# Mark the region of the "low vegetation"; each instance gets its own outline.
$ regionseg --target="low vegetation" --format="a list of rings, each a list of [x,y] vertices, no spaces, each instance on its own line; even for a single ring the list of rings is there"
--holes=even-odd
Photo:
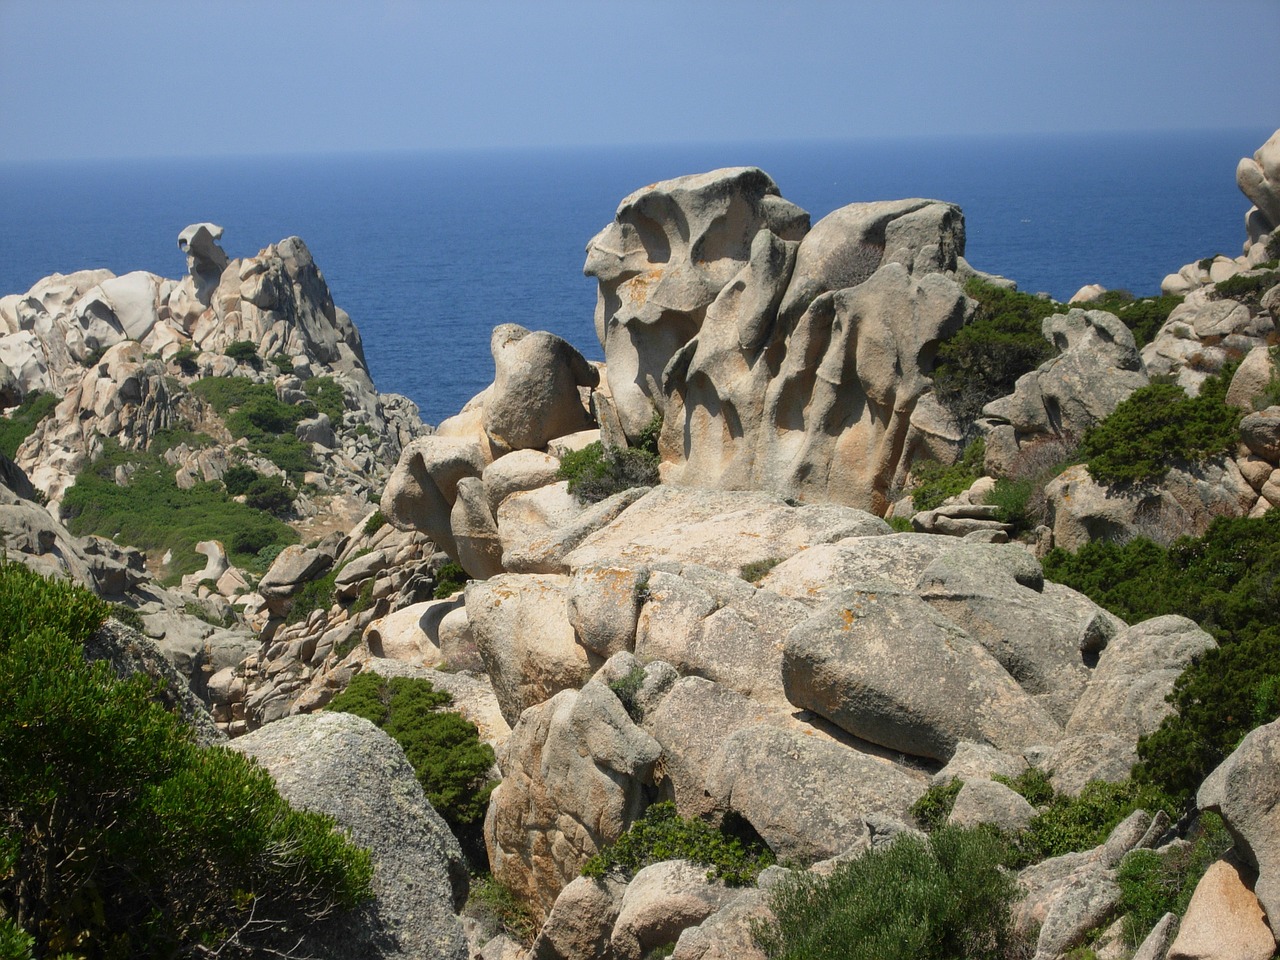
[[[307,445],[298,440],[294,432],[299,422],[315,414],[317,408],[313,405],[289,405],[277,399],[274,387],[268,383],[256,383],[244,377],[209,377],[193,383],[190,388],[193,393],[210,404],[223,418],[227,428],[234,437],[247,439],[251,452],[271,462],[294,479],[318,467]]]
[[[608,687],[618,699],[629,716],[636,723],[643,721],[644,711],[638,697],[646,676],[644,668],[637,664],[627,674],[608,683]]]
[[[1215,284],[1214,295],[1217,299],[1226,298],[1257,307],[1264,292],[1280,283],[1280,271],[1273,271],[1241,273]]]
[[[579,450],[568,452],[561,460],[557,478],[568,481],[568,492],[584,504],[596,503],[627,489],[656,485],[659,481],[657,455],[639,448],[606,448],[598,440]]]
[[[497,925],[501,932],[528,948],[533,942],[539,928],[529,908],[508,889],[490,875],[486,874],[472,878],[468,901],[464,914],[487,914]]]
[[[1085,309],[1098,309],[1113,313],[1128,327],[1133,334],[1136,346],[1139,350],[1153,339],[1174,309],[1183,302],[1184,297],[1167,295],[1149,298],[1135,299],[1127,291],[1107,291],[1098,300],[1082,305]]]
[[[497,783],[489,776],[495,762],[494,750],[479,739],[477,727],[457,713],[444,709],[453,704],[451,695],[435,688],[427,679],[401,677],[387,679],[371,672],[355,675],[347,689],[332,701],[328,709],[358,715],[373,722],[394,738],[403,748],[431,805],[457,833],[476,833],[484,817],[490,794]]]
[[[948,499],[964,492],[984,473],[985,441],[980,437],[967,444],[960,460],[956,464],[945,465],[929,460],[914,463],[911,468],[913,477],[912,502],[914,509],[921,511],[936,509]]]
[[[1124,544],[1091,542],[1074,554],[1055,549],[1044,559],[1045,576],[1080,591],[1131,624],[1159,615],[1178,614],[1191,618],[1217,640],[1219,646],[1198,658],[1177,680],[1170,701],[1175,709],[1155,733],[1139,741],[1136,778],[1181,798],[1192,795],[1204,777],[1225,759],[1249,730],[1280,715],[1280,515],[1274,510],[1261,518],[1216,519],[1202,538],[1180,538],[1167,549],[1142,538]]]
[[[1025,832],[1017,838],[1016,843],[1023,863],[1032,863],[1069,853],[1091,849],[1103,843],[1115,827],[1136,810],[1142,809],[1152,813],[1162,809],[1176,819],[1180,812],[1180,804],[1155,787],[1131,779],[1116,783],[1093,781],[1087,784],[1077,797],[1052,792],[1046,800],[1043,793],[1047,780],[1028,789],[1018,779],[1005,782],[1026,797],[1038,811]],[[1038,804],[1030,796],[1037,796]]]
[[[739,574],[742,579],[750,583],[757,583],[767,575],[771,570],[782,562],[781,558],[774,557],[747,563],[740,567]]]
[[[23,441],[34,432],[37,426],[52,413],[59,401],[58,396],[32,391],[8,417],[0,418],[0,452],[12,459]]]
[[[371,861],[321,815],[291,810],[276,791],[266,771],[241,754],[222,747],[200,748],[188,727],[154,700],[155,685],[144,674],[118,681],[105,662],[86,663],[82,646],[108,615],[109,607],[81,588],[41,578],[18,564],[0,565],[0,745],[0,956],[51,956],[65,951],[84,958],[187,955],[200,950],[216,956],[253,957],[292,947],[298,931],[357,904],[370,895]]]
[[[1154,383],[1135,391],[1104,420],[1085,433],[1079,450],[1092,476],[1097,482],[1112,484],[1140,484],[1158,482],[1174,463],[1195,461],[1230,450],[1238,442],[1241,411],[1226,404],[1225,397],[1235,366],[1228,366],[1219,375],[1208,378],[1202,385],[1199,396],[1190,398],[1176,383]]]
[[[957,797],[963,786],[963,781],[955,777],[948,782],[931,785],[911,807],[909,812],[923,830],[930,832],[940,829],[945,825],[953,809]]]
[[[717,829],[699,820],[686,819],[679,816],[673,803],[661,802],[650,806],[617,842],[605,848],[587,861],[582,870],[584,876],[600,878],[615,870],[630,878],[646,866],[665,860],[683,859],[708,868],[708,879],[721,881],[731,886],[753,883],[761,870],[774,863],[773,854],[757,837],[745,839],[732,834],[733,823],[726,829]]]
[[[468,579],[467,573],[461,565],[453,561],[447,561],[439,566],[435,573],[436,584],[433,595],[435,599],[446,599],[465,587]]]
[[[1013,956],[1017,938],[1012,926],[1011,907],[1017,895],[1016,880],[1002,868],[1008,848],[995,831],[943,827],[924,840],[909,835],[840,865],[827,877],[801,873],[773,892],[771,904],[776,920],[757,928],[757,937],[769,957],[790,960],[998,960]]]
[[[297,542],[298,536],[292,529],[271,514],[233,500],[218,482],[198,482],[185,491],[177,486],[174,468],[155,452],[125,451],[114,440],[105,442],[103,455],[78,477],[75,485],[64,494],[63,509],[70,531],[79,536],[95,534],[157,554],[172,550],[173,560],[169,568],[174,578],[203,569],[207,559],[193,550],[199,541],[215,539],[225,543],[231,563],[254,573],[266,572],[262,552]],[[129,478],[123,486],[115,482],[118,469]]]

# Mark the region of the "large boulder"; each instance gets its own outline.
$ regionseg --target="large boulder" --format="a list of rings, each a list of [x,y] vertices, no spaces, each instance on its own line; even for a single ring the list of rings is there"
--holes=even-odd
[[[1252,158],[1241,158],[1237,168],[1236,177],[1239,188],[1254,205],[1272,230],[1280,226],[1280,130],[1277,130],[1255,153]]]
[[[1269,960],[1276,952],[1276,939],[1250,886],[1253,879],[1251,870],[1228,857],[1211,865],[1197,884],[1175,938],[1166,955],[1167,960]]]
[[[588,428],[592,424],[579,395],[579,387],[594,387],[600,375],[573,347],[561,338],[546,332],[532,332],[518,325],[509,323],[497,326],[491,334],[491,352],[496,366],[492,391],[483,408],[483,426],[495,452],[542,448],[552,439]]]
[[[560,893],[530,949],[530,960],[612,960],[610,938],[626,886],[619,880],[609,877],[597,879],[580,876],[569,883]]]
[[[459,483],[464,477],[480,477],[486,463],[485,454],[474,440],[433,435],[418,439],[405,448],[395,469],[388,480],[381,499],[380,509],[392,524],[402,530],[418,530],[425,534],[457,560],[457,547],[452,533],[451,514]]]
[[[233,741],[232,747],[266,766],[281,793],[291,804],[333,817],[357,844],[370,850],[373,861],[373,902],[346,920],[326,925],[323,936],[305,938],[305,951],[332,958],[467,958],[466,944],[456,914],[466,897],[468,877],[459,845],[440,816],[433,810],[398,744],[369,721],[346,713],[321,713],[282,719]]]
[[[722,883],[709,881],[706,868],[683,860],[666,860],[649,865],[639,871],[626,889],[611,937],[612,954],[618,960],[639,960],[653,949],[675,943],[684,929],[698,925],[737,894]]]

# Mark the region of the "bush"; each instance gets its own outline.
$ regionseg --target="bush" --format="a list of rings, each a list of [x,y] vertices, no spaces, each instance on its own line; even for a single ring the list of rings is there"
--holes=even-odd
[[[1016,943],[1010,911],[1017,893],[1016,880],[1000,868],[1007,849],[995,831],[944,827],[925,840],[907,835],[839,866],[827,878],[803,873],[784,883],[772,894],[771,904],[776,920],[757,929],[757,937],[769,957],[795,960],[1006,960]]]
[[[606,449],[597,440],[578,451],[571,451],[562,458],[557,474],[559,479],[568,481],[568,492],[584,504],[599,502],[621,491],[637,487],[653,486],[659,482],[657,455],[637,447],[621,449],[615,448]]]
[[[913,464],[911,470],[914,486],[912,494],[912,503],[915,510],[922,511],[936,509],[946,500],[962,493],[970,487],[974,481],[983,475],[985,452],[985,441],[978,437],[967,445],[959,462],[946,466],[930,460],[921,461]]]
[[[189,345],[183,345],[174,354],[172,361],[184,375],[193,376],[198,372],[198,359],[200,352]]]
[[[997,507],[997,520],[1012,526],[1011,536],[1018,537],[1031,532],[1036,526],[1044,521],[1044,513],[1033,505],[1037,499],[1037,495],[1044,487],[1031,478],[1015,480],[1001,476],[984,498],[984,503]]]
[[[256,345],[250,340],[231,342],[224,350],[224,354],[238,363],[247,364],[257,371],[262,370],[262,360],[258,354]]]
[[[1204,381],[1199,397],[1191,398],[1177,384],[1157,383],[1136,390],[1103,421],[1086,431],[1080,449],[1092,477],[1100,483],[1125,484],[1158,482],[1174,462],[1199,460],[1232,449],[1238,441],[1241,411],[1225,403],[1225,394],[1235,367],[1231,364],[1219,374]]]
[[[238,496],[244,494],[251,484],[263,476],[259,472],[243,464],[234,464],[223,473],[222,480],[227,492],[233,496]]]
[[[280,374],[290,374],[294,372],[294,365],[292,357],[282,352],[276,354],[270,358],[270,362],[274,365]]]
[[[988,402],[1011,393],[1018,378],[1052,357],[1056,350],[1042,334],[1042,320],[1061,309],[1055,304],[1028,294],[1008,290],[972,277],[965,285],[966,294],[979,303],[972,321],[939,347],[933,373],[935,388],[939,400],[963,426],[972,425]]]
[[[729,824],[727,829],[719,830],[699,820],[687,820],[679,816],[673,803],[663,802],[651,805],[640,819],[612,845],[605,848],[587,861],[582,870],[582,876],[601,878],[615,869],[630,878],[646,866],[665,860],[684,859],[709,868],[708,879],[720,880],[732,887],[753,883],[761,870],[774,863],[773,855],[757,837],[744,840],[731,834],[734,824]],[[741,824],[746,832],[751,828]]]
[[[492,747],[480,741],[476,726],[455,713],[441,709],[452,705],[452,698],[447,692],[435,689],[429,680],[405,677],[385,678],[373,673],[356,674],[345,691],[333,700],[327,709],[355,714],[371,721],[391,735],[403,748],[431,805],[456,831],[479,826],[486,813],[489,797],[497,783],[488,776],[496,760]]]
[[[1131,296],[1121,298],[1120,291],[1108,291],[1100,300],[1085,305],[1087,309],[1099,309],[1114,313],[1133,333],[1136,347],[1140,349],[1152,340],[1168,318],[1173,309],[1182,303],[1184,298],[1180,296],[1163,295],[1134,301]]]
[[[170,570],[175,578],[201,570],[207,561],[193,549],[199,541],[215,539],[226,544],[231,563],[258,574],[266,570],[258,555],[264,548],[295,543],[299,538],[291,528],[268,514],[232,499],[217,483],[197,483],[186,491],[176,486],[175,469],[156,454],[125,451],[113,440],[106,442],[102,456],[77,477],[76,483],[63,496],[63,510],[69,529],[78,536],[95,534],[151,552],[174,552]],[[127,486],[115,483],[116,467],[123,467],[130,472]]]
[[[286,517],[292,515],[295,493],[279,476],[259,476],[248,484],[244,491],[246,505],[254,509],[261,510],[277,517]]]
[[[465,586],[468,576],[462,566],[451,560],[441,565],[435,572],[436,586],[433,595],[435,599],[445,599],[452,595]]]
[[[1154,734],[1139,740],[1136,778],[1178,796],[1192,796],[1203,778],[1225,759],[1249,730],[1280,715],[1277,679],[1280,672],[1280,519],[1275,510],[1261,518],[1216,519],[1201,539],[1181,538],[1167,549],[1142,539],[1123,544],[1091,542],[1074,555],[1055,549],[1043,560],[1046,577],[1076,589],[1130,623],[1161,615],[1178,614],[1196,621],[1220,644],[1197,659],[1179,677],[1170,698],[1174,711]]]
[[[191,388],[193,393],[210,404],[223,418],[228,430],[236,437],[246,439],[252,452],[268,460],[295,479],[317,466],[309,448],[298,440],[294,433],[297,424],[315,411],[313,406],[287,405],[278,400],[273,385],[256,383],[244,377],[211,377],[195,382]]]
[[[335,428],[342,424],[345,408],[345,395],[342,387],[333,377],[323,376],[313,378],[304,382],[303,389],[318,411],[326,414]]]
[[[57,395],[31,392],[7,418],[0,418],[0,452],[12,459],[23,441],[34,432],[37,426],[45,419],[52,414],[59,401]]]
[[[377,509],[366,521],[363,527],[363,532],[364,536],[369,537],[375,534],[388,522],[386,517],[380,509]]]
[[[740,567],[739,574],[742,579],[750,583],[757,583],[781,562],[781,558],[774,557],[762,560],[749,562]]]
[[[1214,294],[1215,298],[1230,298],[1249,305],[1257,306],[1263,293],[1280,283],[1280,272],[1276,271],[1258,272],[1238,274],[1216,284]]]
[[[625,676],[609,682],[608,686],[618,699],[632,720],[637,724],[642,721],[644,713],[643,708],[637,699],[639,693],[643,685],[646,675],[643,667],[636,664]]]
[[[1117,783],[1094,781],[1088,783],[1076,798],[1056,793],[1032,820],[1018,842],[1029,862],[1036,862],[1067,853],[1088,850],[1102,844],[1117,825],[1136,810],[1143,809],[1152,812],[1162,809],[1176,819],[1180,811],[1179,803],[1154,787],[1127,780]]]
[[[288,624],[304,622],[316,609],[326,612],[335,604],[336,578],[340,568],[334,568],[323,576],[307,582],[294,596],[284,621]]]
[[[921,828],[930,833],[942,828],[946,823],[954,807],[956,798],[963,785],[962,780],[954,778],[947,783],[930,786],[925,792],[910,808],[910,812]]]
[[[488,875],[476,878],[471,885],[466,913],[470,914],[478,908],[494,918],[503,932],[526,947],[532,944],[538,931],[538,926],[527,905],[523,903],[506,887]]]
[[[278,795],[267,772],[246,757],[225,748],[197,747],[188,727],[153,700],[155,684],[143,674],[119,681],[105,662],[85,663],[82,646],[107,616],[108,606],[81,588],[43,579],[17,564],[0,564],[0,787],[0,833],[9,839],[9,868],[0,874],[0,912],[35,939],[38,956],[70,948],[87,957],[172,956],[201,947],[231,956],[255,956],[296,941],[296,930],[369,897],[370,857],[335,832],[330,818],[291,810]],[[11,926],[5,937],[21,945]]]

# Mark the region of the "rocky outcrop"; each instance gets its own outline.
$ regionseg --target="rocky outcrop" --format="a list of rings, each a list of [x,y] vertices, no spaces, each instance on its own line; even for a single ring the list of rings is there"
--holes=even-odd
[[[350,917],[325,926],[322,935],[304,941],[306,949],[324,957],[449,958],[464,959],[468,953],[456,913],[466,899],[468,876],[459,846],[447,826],[426,800],[415,775],[398,744],[366,719],[343,713],[323,713],[312,716],[287,718],[232,742],[233,748],[257,760],[270,772],[282,796],[293,805],[329,815],[361,846],[372,852],[374,901]]]

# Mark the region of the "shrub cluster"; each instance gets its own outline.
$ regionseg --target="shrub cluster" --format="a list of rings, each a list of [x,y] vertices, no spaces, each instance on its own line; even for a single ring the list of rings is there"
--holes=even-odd
[[[775,862],[771,851],[756,837],[741,838],[732,834],[733,824],[727,824],[725,829],[717,829],[704,822],[680,817],[673,802],[662,802],[651,805],[645,812],[615,844],[607,847],[588,860],[581,871],[584,876],[602,878],[614,869],[630,877],[648,865],[666,860],[683,859],[709,868],[708,879],[722,881],[731,886],[753,883],[761,870]],[[750,829],[743,824],[745,833]]]
[[[637,487],[653,486],[659,482],[657,455],[638,447],[626,448],[606,448],[597,440],[579,450],[566,453],[562,459],[557,474],[559,479],[568,481],[568,492],[584,504],[599,502],[621,491]]]
[[[627,713],[635,723],[639,723],[643,720],[644,712],[643,707],[637,699],[644,682],[646,676],[644,668],[637,664],[624,676],[608,683],[608,687],[618,699]]]
[[[106,441],[102,456],[77,477],[76,484],[65,493],[62,506],[70,531],[78,535],[96,534],[149,551],[173,551],[171,570],[174,578],[200,570],[207,560],[194,552],[195,543],[216,538],[225,544],[231,563],[253,572],[264,572],[266,568],[259,555],[265,549],[297,542],[298,536],[291,528],[269,514],[232,499],[218,482],[199,482],[184,490],[177,486],[174,468],[157,454],[122,450],[114,440]],[[115,478],[118,466],[128,474],[127,485],[117,485]]]
[[[289,405],[278,400],[273,386],[268,383],[256,383],[244,377],[209,377],[191,384],[192,392],[210,404],[223,417],[227,428],[234,437],[247,439],[251,451],[268,460],[294,478],[317,466],[307,445],[298,440],[294,432],[299,422],[315,413],[316,407],[310,404]]]
[[[257,351],[257,346],[251,341],[246,340],[229,343],[224,351],[225,355],[238,363],[246,364],[256,371],[261,371],[263,362]]]
[[[37,392],[31,392],[7,418],[0,418],[0,452],[13,459],[21,443],[35,431],[36,427],[53,412],[59,401],[56,395]]]
[[[770,901],[776,920],[756,929],[756,937],[769,957],[786,960],[1008,960],[1016,944],[1010,910],[1017,894],[1016,880],[1001,868],[1008,852],[1005,843],[993,830],[944,827],[924,840],[907,835],[837,867],[828,877],[800,874],[779,886]]]
[[[400,677],[388,679],[372,673],[356,674],[345,691],[333,700],[327,709],[359,715],[378,725],[399,743],[413,767],[430,803],[457,832],[478,828],[486,813],[489,796],[497,783],[488,776],[495,762],[494,750],[480,740],[476,726],[455,713],[444,709],[453,703],[449,692],[435,689],[427,679]]]
[[[972,277],[965,285],[966,294],[978,302],[978,308],[971,322],[939,347],[933,374],[937,398],[963,426],[972,425],[988,402],[1012,392],[1017,379],[1054,356],[1054,347],[1042,334],[1042,320],[1061,309],[1051,301],[1000,287]]]
[[[932,510],[942,505],[945,500],[958,495],[968,489],[974,481],[983,475],[985,454],[985,440],[980,437],[967,444],[959,462],[949,465],[943,465],[935,461],[927,460],[914,463],[911,470],[913,480],[912,505],[918,511]]]
[[[1177,384],[1154,383],[1135,391],[1103,421],[1086,431],[1080,449],[1092,477],[1100,483],[1147,483],[1159,481],[1174,462],[1199,460],[1229,450],[1238,442],[1241,411],[1226,404],[1225,397],[1235,366],[1229,366],[1203,383],[1199,396],[1190,398]]]
[[[953,809],[957,797],[963,786],[963,781],[956,777],[947,782],[930,786],[910,808],[911,815],[925,832],[932,832],[942,828],[946,823]]]
[[[369,897],[370,857],[334,831],[332,819],[290,809],[276,791],[267,772],[245,756],[225,748],[196,746],[189,728],[154,701],[155,685],[145,674],[119,681],[105,662],[85,663],[82,646],[107,616],[108,606],[81,588],[39,577],[18,564],[0,564],[0,773],[0,919],[0,939],[16,946],[11,956],[33,946],[37,956],[72,950],[83,957],[174,956],[201,948],[227,956],[255,956],[294,942],[302,929]]]
[[[435,599],[445,599],[452,595],[465,586],[469,576],[461,565],[453,561],[447,561],[439,566],[435,573],[436,585],[433,595]]]
[[[1257,306],[1263,294],[1272,287],[1280,283],[1280,271],[1268,271],[1259,273],[1255,272],[1238,274],[1216,284],[1214,294],[1218,298],[1230,298],[1242,303]]]
[[[1170,698],[1174,711],[1155,733],[1139,741],[1135,777],[1181,797],[1193,794],[1204,777],[1226,758],[1249,730],[1280,715],[1280,517],[1275,510],[1260,518],[1216,519],[1202,538],[1179,538],[1168,550],[1142,538],[1123,544],[1096,542],[1087,545],[1074,555],[1055,549],[1043,560],[1046,577],[1080,591],[1130,623],[1161,615],[1178,613],[1195,621],[1215,638],[1220,646],[1203,654],[1179,676]]]

